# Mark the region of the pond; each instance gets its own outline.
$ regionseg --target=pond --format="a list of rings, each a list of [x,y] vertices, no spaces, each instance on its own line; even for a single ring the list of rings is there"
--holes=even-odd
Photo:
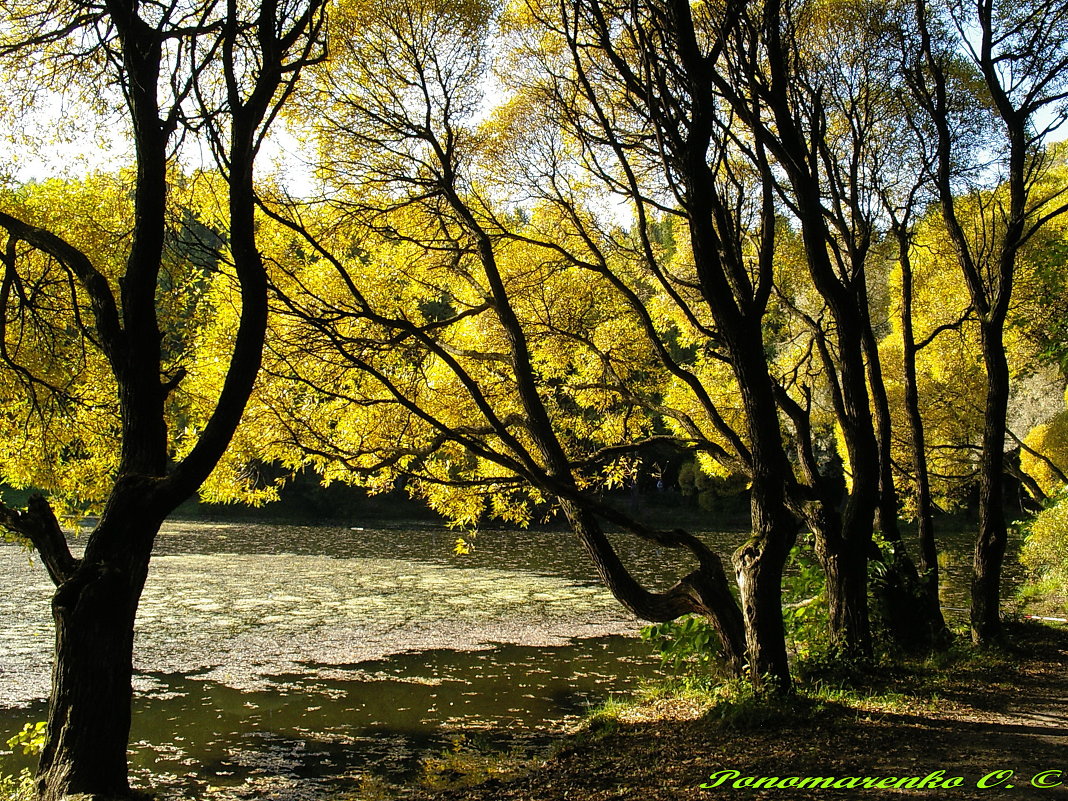
[[[420,757],[446,749],[458,733],[479,733],[500,747],[529,747],[547,739],[547,733],[613,694],[625,691],[659,670],[648,646],[633,638],[640,624],[601,587],[582,548],[566,532],[483,532],[469,555],[452,554],[456,533],[440,528],[369,529],[168,522],[159,537],[138,618],[131,762],[135,776],[175,797],[201,797],[209,787],[220,797],[324,798],[339,788],[351,789],[354,776],[372,771],[401,782],[418,770]],[[14,546],[0,548],[0,724],[0,732],[14,732],[27,720],[43,718],[53,637],[47,604],[52,589],[44,570]],[[641,566],[666,580],[670,565]]]
[[[135,780],[171,798],[201,798],[322,799],[353,790],[370,773],[396,784],[412,780],[425,756],[440,753],[459,737],[493,743],[494,749],[532,749],[548,741],[549,734],[615,693],[624,693],[660,670],[648,646],[634,637],[641,625],[601,587],[581,546],[566,531],[483,532],[468,555],[452,554],[456,534],[443,528],[409,527],[371,529],[169,522],[159,536],[138,619],[135,659],[135,706],[130,757]],[[43,719],[53,640],[47,603],[52,589],[44,570],[16,546],[0,549],[0,734],[17,731],[25,721]],[[639,574],[663,586],[687,568],[673,552],[630,554],[621,550]],[[963,607],[968,545],[963,540],[946,563],[950,578],[946,606]],[[713,548],[727,555],[742,538],[737,532],[702,535]],[[3,758],[9,767],[21,764],[17,755]]]

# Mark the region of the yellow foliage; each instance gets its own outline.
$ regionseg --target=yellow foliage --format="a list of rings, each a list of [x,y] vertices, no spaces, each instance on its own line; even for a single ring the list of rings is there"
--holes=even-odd
[[[1068,472],[1068,410],[1064,410],[1047,423],[1035,426],[1024,439],[1026,445],[1051,461],[1063,472]],[[1022,470],[1036,480],[1044,493],[1051,494],[1062,485],[1062,481],[1050,467],[1046,461],[1037,457],[1025,449],[1021,449],[1020,458]]]
[[[1053,504],[1038,514],[1028,525],[1020,557],[1022,562],[1044,586],[1047,592],[1051,592],[1061,603],[1060,612],[1065,611],[1064,603],[1068,597],[1068,496],[1062,491]]]
[[[69,513],[95,512],[111,490],[120,450],[119,398],[112,371],[92,331],[94,311],[83,289],[61,264],[37,250],[19,246],[4,299],[3,355],[6,368],[0,374],[0,478],[11,486],[46,490],[62,511]],[[113,174],[92,174],[79,181],[49,180],[0,193],[0,207],[31,225],[47,229],[81,250],[110,284],[112,292],[119,297],[118,277],[123,273],[129,252],[133,175],[128,171]],[[206,266],[176,241],[168,244],[160,278],[158,314],[163,340],[163,381],[196,359],[189,331],[196,328],[196,304]],[[176,231],[188,232],[200,224],[192,213],[191,184],[175,176],[171,198]],[[170,425],[179,429],[188,409],[175,396],[169,405]]]

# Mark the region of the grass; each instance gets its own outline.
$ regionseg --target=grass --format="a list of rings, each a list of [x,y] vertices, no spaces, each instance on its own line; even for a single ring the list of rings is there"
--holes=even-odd
[[[591,710],[582,728],[585,736],[601,737],[618,729],[621,724],[669,720],[699,720],[726,730],[741,731],[815,720],[828,711],[852,710],[858,717],[924,712],[943,707],[965,687],[1002,684],[1017,658],[1012,647],[974,647],[961,632],[948,648],[919,656],[886,656],[859,663],[843,663],[815,653],[795,665],[796,690],[789,694],[757,694],[749,682],[737,679],[724,681],[698,673],[682,673],[645,686],[628,698],[614,698]]]
[[[1059,617],[1063,618],[1068,617],[1068,598],[1065,594],[1065,583],[1062,577],[1056,576],[1036,577],[1019,588],[1016,595],[1016,601],[1022,611],[1032,615]]]

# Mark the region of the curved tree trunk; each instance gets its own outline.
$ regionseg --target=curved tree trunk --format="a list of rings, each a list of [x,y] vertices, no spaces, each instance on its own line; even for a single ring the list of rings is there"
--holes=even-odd
[[[562,502],[561,505],[573,528],[580,536],[604,584],[621,604],[639,618],[652,622],[666,622],[687,614],[698,614],[707,618],[716,630],[730,673],[739,678],[744,672],[746,639],[742,616],[719,558],[707,548],[690,547],[700,562],[699,567],[664,592],[652,592],[641,586],[625,567],[595,518],[591,513],[570,502]]]
[[[973,569],[971,616],[972,639],[979,644],[1001,637],[1000,581],[1007,536],[1004,505],[1005,436],[1010,383],[1003,338],[1004,326],[1010,308],[1019,251],[1038,230],[1068,209],[1035,197],[1051,161],[1043,157],[1044,137],[1035,134],[1036,121],[1062,97],[1045,89],[1064,69],[1065,47],[1050,32],[1063,26],[1063,20],[1042,14],[1031,16],[1011,35],[1005,36],[994,4],[980,3],[970,9],[961,29],[979,46],[967,49],[988,91],[991,105],[1001,123],[1002,142],[990,145],[994,153],[1001,146],[994,163],[1006,171],[1003,186],[1009,202],[992,204],[993,216],[981,208],[981,224],[965,226],[958,214],[955,191],[957,132],[952,128],[946,64],[935,46],[926,4],[917,4],[921,52],[931,81],[917,84],[917,95],[937,130],[937,187],[944,218],[979,322],[983,358],[987,379],[979,493],[979,525]],[[1029,64],[1026,70],[1004,70],[1004,64]],[[1035,53],[1035,41],[1051,41],[1050,47]]]
[[[620,286],[646,319],[646,328],[670,371],[687,384],[730,445],[752,481],[752,537],[733,557],[740,591],[750,675],[758,689],[771,676],[770,688],[788,690],[790,681],[781,606],[781,575],[797,528],[785,497],[796,482],[786,455],[762,329],[771,290],[775,259],[776,191],[773,171],[759,145],[754,152],[758,173],[752,192],[761,194],[759,248],[755,265],[739,243],[748,240],[752,223],[732,193],[742,188],[725,181],[718,164],[733,147],[733,135],[714,87],[719,73],[709,52],[718,46],[706,43],[707,21],[696,23],[692,6],[672,0],[647,19],[636,13],[633,24],[648,22],[651,35],[623,48],[612,21],[615,13],[594,2],[579,4],[574,27],[579,30],[583,6],[588,8],[593,41],[618,68],[627,89],[638,101],[664,149],[659,153],[668,174],[677,173],[679,201],[686,218],[700,297],[714,320],[716,336],[725,342],[729,362],[740,387],[745,414],[745,429],[729,430],[697,376],[678,367],[637,294]],[[629,163],[630,146],[619,139],[609,115],[599,114],[604,137],[616,151],[637,204],[640,233],[645,237],[644,206],[648,201],[636,175],[647,172]],[[657,280],[676,304],[694,321],[705,313],[682,299],[677,285],[655,266],[657,257],[647,239],[646,255]],[[588,43],[569,33],[569,45],[581,65]],[[670,64],[665,81],[660,70]]]

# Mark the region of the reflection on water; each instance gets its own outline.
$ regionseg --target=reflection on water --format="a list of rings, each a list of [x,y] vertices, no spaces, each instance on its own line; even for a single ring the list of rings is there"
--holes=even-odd
[[[447,648],[474,649],[496,641],[554,645],[575,636],[634,630],[634,623],[603,589],[561,577],[488,568],[415,563],[385,558],[336,558],[304,555],[193,554],[157,557],[139,614],[137,664],[158,672],[206,671],[205,677],[241,689],[260,689],[265,678],[299,671],[301,663],[341,664],[366,661],[412,649]]]
[[[352,786],[355,777],[372,771],[396,783],[412,778],[421,756],[442,751],[457,732],[486,737],[497,749],[530,748],[547,741],[547,727],[580,714],[591,704],[632,686],[655,670],[640,646],[627,637],[606,637],[551,649],[507,645],[473,653],[445,650],[408,653],[385,660],[351,665],[308,664],[300,674],[278,676],[264,689],[242,691],[198,677],[155,675],[156,690],[139,697],[133,735],[132,764],[146,782],[166,783],[172,796],[201,797],[209,786],[221,797],[322,797]]]
[[[302,663],[349,664],[407,651],[441,648],[473,649],[495,643],[549,645],[567,642],[572,638],[635,632],[636,622],[600,585],[582,548],[564,532],[486,532],[473,553],[459,558],[450,553],[455,534],[441,529],[360,530],[286,526],[168,523],[159,537],[138,615],[135,665],[143,674],[193,674],[242,690],[262,689],[271,677],[300,672]],[[52,632],[48,603],[52,589],[44,570],[14,546],[0,548],[0,614],[6,622],[0,634],[0,708],[24,704],[47,695]],[[659,563],[639,565],[641,572],[670,575],[672,568]]]

